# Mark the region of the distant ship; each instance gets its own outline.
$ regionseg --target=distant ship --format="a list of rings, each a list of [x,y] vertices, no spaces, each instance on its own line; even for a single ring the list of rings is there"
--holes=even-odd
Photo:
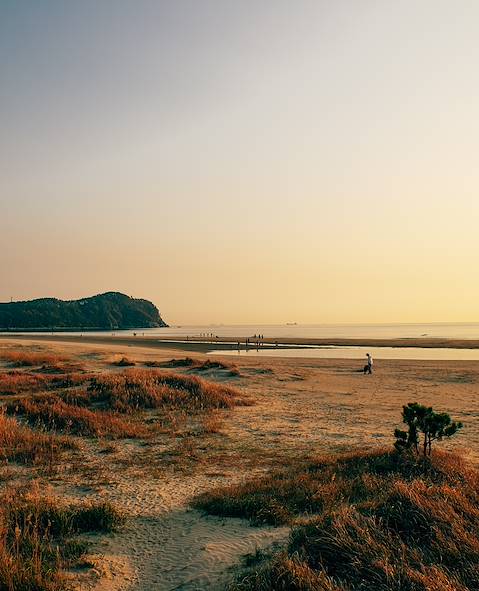
[[[288,326],[295,326],[299,324],[296,322],[289,322],[285,324]]]

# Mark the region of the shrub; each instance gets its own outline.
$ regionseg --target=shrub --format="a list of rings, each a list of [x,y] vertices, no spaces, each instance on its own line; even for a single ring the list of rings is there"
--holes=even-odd
[[[196,371],[203,372],[215,370],[228,370],[230,376],[239,376],[240,372],[235,365],[216,360],[212,360],[208,359],[204,361],[197,359],[193,359],[189,357],[179,359],[172,359],[164,364],[166,367],[186,367]],[[157,367],[159,366],[158,362],[147,362],[146,365],[153,367]]]
[[[395,446],[397,450],[408,449],[414,449],[417,454],[419,454],[419,431],[423,434],[422,452],[424,456],[431,455],[432,442],[436,440],[441,440],[445,437],[451,437],[460,430],[463,426],[461,422],[453,422],[447,413],[438,413],[433,411],[432,407],[428,407],[415,403],[409,403],[403,407],[402,417],[404,422],[408,427],[407,431],[396,429],[394,433],[396,439]]]
[[[189,357],[185,357],[187,358],[177,359],[172,359],[164,364],[165,366],[170,367],[193,367],[197,365],[198,361],[191,358]]]
[[[124,367],[135,366],[136,364],[135,362],[131,360],[126,357],[122,357],[122,358],[112,363],[112,365],[114,365],[120,367]]]

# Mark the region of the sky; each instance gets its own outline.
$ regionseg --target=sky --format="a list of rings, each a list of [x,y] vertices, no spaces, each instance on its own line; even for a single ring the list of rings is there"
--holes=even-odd
[[[0,0],[0,301],[52,296],[70,300],[112,290],[154,301],[168,323],[305,323],[479,321],[479,163],[479,3],[475,0],[241,0],[101,0]]]

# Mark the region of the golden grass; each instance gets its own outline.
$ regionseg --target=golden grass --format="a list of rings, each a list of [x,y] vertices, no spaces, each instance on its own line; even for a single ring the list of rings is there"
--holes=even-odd
[[[0,359],[8,362],[17,367],[39,366],[44,365],[49,365],[54,366],[63,361],[67,361],[67,357],[49,353],[25,351],[20,351],[0,350]]]
[[[202,362],[189,357],[183,358],[174,358],[161,364],[166,367],[183,368],[181,367],[189,368],[197,366]],[[149,362],[152,363],[159,363],[157,362]],[[154,365],[157,366],[159,365]]]
[[[14,395],[26,392],[37,392],[45,388],[49,381],[48,377],[40,375],[27,373],[22,371],[14,370],[15,371],[1,372],[0,375],[0,395]]]
[[[94,375],[95,374],[83,372],[68,372],[58,375],[54,375],[49,377],[48,386],[49,389],[63,389],[81,386],[85,384],[91,380]]]
[[[13,488],[7,489],[2,496],[0,514],[0,589],[11,591],[60,591],[66,589],[67,585],[59,570],[65,566],[74,564],[87,549],[87,544],[74,536],[79,533],[97,531],[110,531],[122,524],[123,518],[113,506],[107,503],[89,503],[81,505],[67,505],[56,498],[43,495],[37,487],[24,490]]]
[[[166,407],[177,407],[187,410],[194,411],[218,408],[230,408],[236,405],[243,405],[249,403],[237,389],[221,384],[210,382],[194,376],[187,376],[171,373],[162,373],[151,370],[131,369],[120,374],[99,376],[92,379],[89,389],[89,394],[92,401],[100,402],[107,407],[120,412],[130,412],[137,409],[148,409]]]
[[[139,424],[135,424],[110,412],[98,411],[66,403],[54,395],[35,399],[24,399],[8,405],[8,413],[21,415],[28,421],[30,425],[63,432],[69,434],[84,436],[122,438],[144,437],[148,433],[146,428]]]
[[[385,450],[372,453],[357,453],[327,458],[296,465],[240,485],[225,487],[213,493],[208,493],[196,499],[195,506],[217,515],[250,517],[255,523],[294,523],[287,550],[272,555],[241,577],[232,589],[271,591],[281,589],[320,591],[349,591],[354,588],[369,591],[455,591],[479,588],[479,474],[456,455],[435,452],[431,458],[422,459]]]
[[[213,411],[212,413],[208,414],[202,418],[201,427],[201,434],[217,434],[221,433],[221,429],[223,424],[221,417],[218,413],[218,411]]]
[[[113,362],[112,361],[112,365],[120,367],[126,367],[135,366],[136,362],[126,357],[121,357],[120,359]]]
[[[82,385],[91,379],[92,375],[90,374],[78,372],[47,375],[17,370],[10,370],[12,371],[0,372],[0,395],[6,395],[10,396],[25,393],[33,393],[48,389],[65,388]]]
[[[70,435],[93,437],[126,438],[150,437],[153,431],[179,435],[184,431],[204,435],[220,432],[221,420],[215,410],[249,402],[237,390],[226,385],[207,381],[195,376],[188,376],[151,370],[129,369],[121,373],[92,374],[84,372],[44,375],[39,368],[31,371],[16,370],[0,372],[0,392],[12,398],[6,407],[9,414],[19,416],[37,431],[22,426],[15,422],[4,420],[4,438],[10,459],[14,457],[21,461],[39,462],[49,448],[52,459],[62,441],[47,432],[55,431]],[[158,411],[149,428],[136,419],[126,419],[123,415],[150,409]]]
[[[4,461],[24,463],[27,464],[51,464],[58,459],[62,451],[76,448],[74,443],[71,439],[41,432],[35,431],[26,426],[19,424],[14,418],[10,418],[0,411],[0,459]]]
[[[197,359],[193,359],[189,357],[184,357],[186,358],[172,359],[162,365],[166,367],[183,368],[188,368],[195,371],[205,372],[208,371],[223,371],[227,370],[229,376],[239,376],[240,373],[237,367],[233,364],[221,361],[208,359],[204,361]],[[160,365],[156,362],[147,362],[146,365],[153,367],[157,367]]]

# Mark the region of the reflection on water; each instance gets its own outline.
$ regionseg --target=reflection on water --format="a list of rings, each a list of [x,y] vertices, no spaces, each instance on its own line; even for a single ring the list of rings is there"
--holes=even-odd
[[[329,358],[334,359],[340,358],[353,359],[365,359],[368,352],[376,359],[432,360],[479,360],[479,349],[422,348],[365,347],[309,347],[289,349],[278,349],[272,348],[240,350],[223,350],[211,351],[210,354],[237,356],[285,357]]]
[[[242,338],[251,337],[255,334],[262,334],[266,338],[303,338],[307,339],[320,338],[414,338],[427,337],[432,338],[479,339],[479,323],[433,323],[429,324],[334,324],[312,325],[232,325],[176,326],[161,328],[115,331],[117,336],[132,336],[135,331],[138,335],[151,336],[199,337],[201,335],[213,335],[221,337]],[[93,335],[111,335],[112,331],[88,332]],[[81,334],[78,332],[72,332],[68,334]]]
[[[145,336],[176,336],[181,337],[211,334],[221,337],[242,338],[251,337],[255,334],[262,334],[266,338],[303,338],[307,339],[320,338],[416,338],[425,337],[432,338],[479,339],[479,323],[435,323],[431,324],[335,324],[313,325],[221,325],[172,327],[157,329],[144,329]]]

